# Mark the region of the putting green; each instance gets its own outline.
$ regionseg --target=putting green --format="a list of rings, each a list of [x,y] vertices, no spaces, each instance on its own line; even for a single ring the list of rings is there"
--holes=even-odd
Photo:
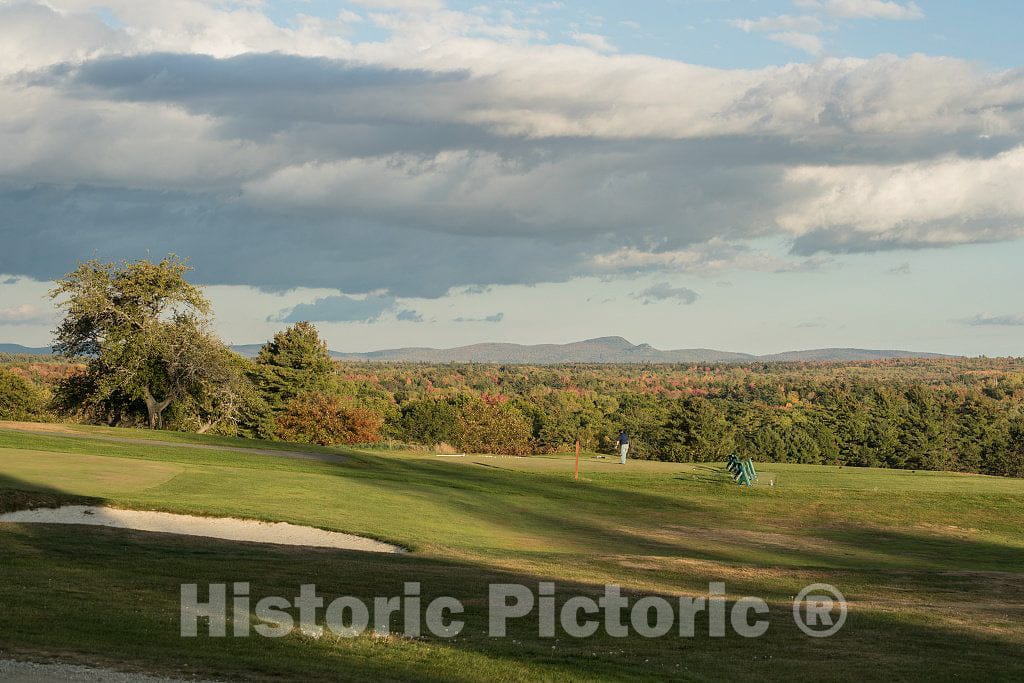
[[[28,486],[74,490],[76,494],[88,496],[103,496],[116,493],[125,493],[141,491],[166,483],[185,469],[181,464],[132,460],[100,456],[5,448],[0,451],[0,480],[13,479],[19,481],[22,489]]]

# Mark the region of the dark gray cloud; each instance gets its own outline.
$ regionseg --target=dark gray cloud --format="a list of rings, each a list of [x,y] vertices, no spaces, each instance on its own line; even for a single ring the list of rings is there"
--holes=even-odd
[[[349,293],[386,289],[401,297],[441,297],[452,287],[476,283],[517,284],[527,281],[562,281],[587,267],[576,246],[543,245],[534,238],[511,235],[487,237],[438,234],[403,226],[383,226],[364,217],[313,216],[300,221],[288,213],[260,210],[219,195],[82,187],[43,186],[15,188],[0,186],[0,235],[6,247],[0,251],[0,272],[18,273],[47,281],[71,270],[78,259],[94,257],[104,259],[158,257],[171,252],[188,257],[195,270],[193,278],[202,284],[247,284],[278,291],[300,286],[335,288]]]
[[[880,58],[860,64],[807,65],[740,78],[727,71],[705,74],[719,107],[694,120],[691,109],[705,105],[700,93],[651,91],[639,71],[607,62],[592,76],[601,87],[577,84],[588,72],[568,68],[530,86],[515,63],[494,63],[487,77],[461,69],[394,68],[352,61],[271,53],[227,57],[162,52],[107,57],[28,70],[11,81],[33,96],[50,96],[32,122],[59,152],[0,172],[0,271],[48,279],[69,270],[80,257],[129,258],[174,252],[191,257],[198,280],[208,284],[249,284],[268,289],[325,287],[353,293],[383,290],[400,297],[437,297],[457,287],[550,282],[609,272],[594,260],[626,249],[641,256],[614,272],[701,269],[700,260],[672,266],[658,256],[717,241],[737,246],[757,237],[794,235],[792,253],[812,257],[780,268],[807,269],[830,263],[826,254],[912,248],[1009,239],[1021,233],[1021,210],[978,192],[968,216],[898,217],[880,227],[845,221],[871,198],[838,208],[820,205],[858,183],[858,168],[891,164],[948,159],[993,160],[1022,144],[1023,71],[979,74],[941,60]],[[921,115],[906,111],[907,86],[942,82],[949,92],[926,89]],[[668,289],[642,293],[642,300],[686,300],[697,293]],[[704,261],[719,263],[751,256],[736,246],[727,255],[706,248]],[[357,315],[330,301],[306,312],[310,315]],[[794,182],[787,172],[808,167],[806,181]],[[167,129],[148,120],[157,114],[167,117]],[[676,73],[668,62],[647,67],[667,70],[663,76]],[[837,165],[847,168],[838,180],[828,174]]]
[[[372,296],[360,299],[341,295],[320,298],[311,303],[299,304],[267,319],[271,322],[280,322],[291,323],[303,321],[322,322],[373,322],[379,319],[384,313],[392,310],[396,303],[393,297]]]
[[[497,313],[485,316],[473,317],[465,317],[461,316],[453,319],[453,322],[458,322],[462,323],[467,322],[479,322],[496,323],[501,322],[504,318],[504,312],[499,312]]]
[[[396,312],[396,319],[400,321],[417,322],[423,322],[424,318],[422,314],[415,310],[411,309],[406,309]]]
[[[424,70],[387,68],[318,57],[309,57],[276,53],[246,54],[225,58],[199,54],[152,53],[133,56],[110,56],[88,61],[77,67],[66,64],[53,66],[45,72],[51,79],[68,78],[73,86],[99,89],[120,99],[173,101],[228,100],[238,96],[253,96],[258,92],[290,93],[306,97],[363,88],[402,87],[466,80],[469,76],[467,71],[433,72]]]
[[[460,293],[464,294],[475,295],[484,294],[490,291],[491,287],[487,285],[472,285],[465,287],[461,288]]]
[[[955,225],[951,222],[934,222],[920,226],[916,234],[879,234],[874,232],[857,230],[856,226],[849,225],[842,229],[816,230],[792,239],[790,252],[798,256],[820,256],[824,254],[850,254],[875,253],[908,249],[923,249],[954,246],[966,243],[978,244],[1004,241],[1017,238],[1021,227],[1015,224],[988,223],[989,228],[981,227],[973,229],[963,221],[956,221]],[[944,225],[950,229],[943,230]]]
[[[140,103],[157,102],[179,106],[192,113],[214,117],[222,134],[262,140],[286,130],[291,153],[321,160],[325,154],[364,155],[400,152],[427,154],[446,149],[491,150],[527,166],[588,153],[641,158],[648,170],[669,170],[685,159],[689,165],[715,174],[746,167],[783,167],[798,164],[896,163],[948,154],[969,158],[988,158],[1022,144],[1024,133],[978,134],[977,130],[917,125],[874,135],[862,133],[863,119],[885,113],[902,120],[906,113],[885,111],[882,104],[851,100],[862,95],[831,72],[794,72],[795,83],[785,79],[768,80],[747,90],[721,118],[759,116],[769,123],[776,101],[794,87],[804,88],[803,96],[823,100],[810,135],[783,128],[737,133],[724,130],[709,136],[579,136],[567,134],[528,136],[507,132],[472,114],[479,109],[510,106],[499,79],[475,76],[463,68],[442,71],[374,66],[337,59],[270,53],[218,58],[200,54],[156,53],[97,58],[78,64],[61,63],[21,77],[26,84],[51,88],[76,98]],[[1009,115],[1024,106],[1024,70],[1011,70],[987,86],[1009,93],[1020,91],[1019,100],[1007,95],[989,110]],[[578,100],[562,103],[552,99],[541,104],[577,118],[600,114],[605,104]],[[885,81],[894,76],[878,68],[878,103],[904,84]],[[526,118],[542,113],[535,103],[520,115]],[[892,71],[907,70],[905,64],[893,62]]]
[[[959,321],[970,326],[1024,326],[1024,314],[993,315],[988,313],[982,313]]]
[[[637,299],[642,301],[645,305],[658,302],[669,301],[675,302],[679,304],[687,305],[695,303],[700,297],[699,293],[687,287],[674,287],[665,281],[654,285],[642,291],[633,293],[632,296]]]
[[[104,57],[77,65],[59,64],[25,78],[29,85],[53,87],[77,98],[133,102],[158,102],[181,106],[191,113],[216,117],[221,135],[262,140],[288,129],[295,135],[289,142],[305,151],[334,149],[353,154],[416,149],[433,150],[455,139],[482,137],[466,126],[454,125],[438,112],[433,114],[414,103],[429,101],[439,88],[468,79],[466,71],[433,72],[419,69],[399,69],[350,63],[342,60],[274,53],[241,55],[222,59],[200,54],[157,53],[140,55]]]

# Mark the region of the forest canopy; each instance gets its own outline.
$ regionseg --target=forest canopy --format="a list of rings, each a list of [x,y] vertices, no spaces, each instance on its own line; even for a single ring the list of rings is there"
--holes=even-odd
[[[730,452],[764,461],[970,472],[1024,477],[1024,359],[948,358],[836,363],[824,362],[699,365],[569,365],[553,366],[340,362],[332,359],[314,324],[301,321],[279,332],[250,359],[236,354],[210,332],[209,307],[200,290],[185,282],[187,264],[173,256],[158,263],[84,264],[60,281],[57,291],[67,314],[55,337],[63,358],[0,357],[0,419],[61,419],[195,431],[330,445],[388,443],[446,450],[523,455],[570,451],[578,440],[588,451],[611,452],[620,428],[631,436],[631,457],[681,462],[722,461]]]

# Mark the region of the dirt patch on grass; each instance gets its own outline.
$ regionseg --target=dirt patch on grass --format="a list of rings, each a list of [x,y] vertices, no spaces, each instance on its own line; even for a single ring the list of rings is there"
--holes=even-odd
[[[76,435],[80,434],[67,425],[55,423],[42,423],[9,421],[0,421],[0,429],[8,429],[13,430],[39,433],[60,434],[71,434]]]
[[[976,536],[982,531],[973,527],[962,527],[954,525],[937,524],[929,523],[919,523],[914,526],[922,530],[946,536],[951,536],[963,538]]]

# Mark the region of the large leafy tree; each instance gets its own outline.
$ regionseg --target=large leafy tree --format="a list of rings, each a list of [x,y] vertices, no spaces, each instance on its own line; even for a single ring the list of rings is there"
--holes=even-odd
[[[83,401],[96,405],[113,401],[140,400],[145,403],[150,428],[163,428],[163,412],[175,401],[206,396],[219,387],[230,385],[235,374],[227,348],[207,330],[210,306],[200,290],[184,279],[189,266],[173,254],[156,263],[146,260],[119,263],[85,262],[59,280],[51,295],[65,311],[65,317],[55,333],[55,349],[64,355],[85,357],[86,372],[73,382]]]
[[[215,366],[218,381],[205,382],[194,391],[168,408],[170,421],[176,428],[199,433],[209,433],[265,439],[273,437],[275,428],[271,409],[248,377],[252,374],[255,363],[223,347],[221,356]]]

